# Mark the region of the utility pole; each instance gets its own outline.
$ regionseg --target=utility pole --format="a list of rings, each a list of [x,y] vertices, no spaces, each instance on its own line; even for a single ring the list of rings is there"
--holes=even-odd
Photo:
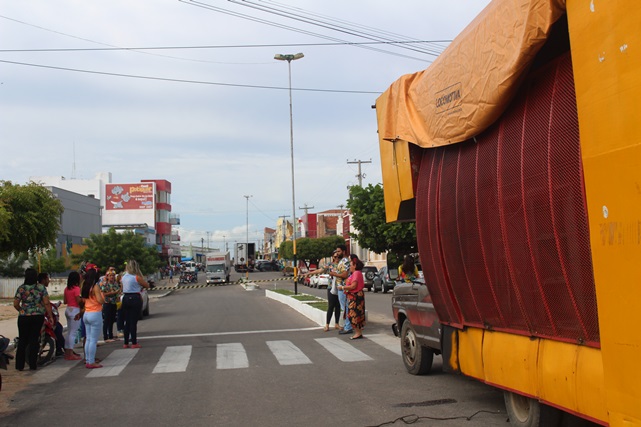
[[[304,205],[304,207],[300,207],[298,208],[305,211],[305,217],[307,221],[308,210],[310,209],[314,209],[314,206],[308,206],[306,202]],[[309,236],[309,232],[306,228],[306,236],[302,236],[300,237],[305,237]]]
[[[285,219],[286,217],[287,219],[288,215],[282,215],[278,217],[283,219],[282,224],[282,235],[283,237],[281,242],[285,241],[287,240],[286,233],[286,223]]]
[[[361,164],[363,164],[372,163],[370,158],[370,160],[368,161],[357,160],[351,161],[347,160],[347,164],[358,164],[358,173],[356,176],[359,180],[359,186],[362,187],[362,179],[367,176],[366,175],[361,173]]]
[[[243,195],[246,199],[246,235],[245,254],[246,262],[245,260],[246,272],[246,278],[248,281],[249,255],[249,241],[248,234],[249,236],[248,223],[248,204],[249,198],[254,197],[251,195]]]
[[[343,224],[344,219],[343,208],[346,205],[342,204],[337,205],[337,206],[340,210],[340,216],[341,222],[340,220],[341,228],[340,233],[338,229],[337,231],[337,234],[344,237],[343,234],[344,225]]]
[[[308,210],[313,209],[314,209],[314,206],[308,206],[306,202],[304,205],[304,207],[300,207],[298,208],[305,211],[305,215],[307,216],[308,212]]]

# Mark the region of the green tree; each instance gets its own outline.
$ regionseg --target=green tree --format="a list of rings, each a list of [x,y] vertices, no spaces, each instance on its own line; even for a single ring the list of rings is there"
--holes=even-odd
[[[306,261],[308,265],[311,263],[318,264],[319,260],[325,257],[329,257],[338,244],[345,244],[344,238],[340,236],[328,236],[321,238],[302,238],[296,239],[297,259]],[[293,260],[293,252],[291,239],[281,243],[279,250],[279,257],[283,259]]]
[[[279,258],[281,259],[288,260],[292,260],[293,258],[293,250],[292,241],[290,240],[286,240],[282,242],[281,243],[279,247]]]
[[[115,267],[117,271],[123,271],[125,267],[125,263],[130,259],[136,260],[139,264],[143,274],[151,274],[156,272],[161,265],[161,261],[155,247],[146,246],[144,238],[129,231],[118,233],[112,227],[106,234],[92,234],[89,238],[84,241],[87,247],[81,254],[72,256],[73,262],[90,262],[96,264],[103,270],[109,267]]]
[[[303,238],[297,239],[297,258],[307,261],[307,265],[312,264],[318,265],[321,258],[329,257],[339,244],[345,244],[344,238],[340,236],[329,236],[321,238]]]
[[[52,248],[47,251],[43,253],[38,257],[37,255],[32,255],[30,258],[30,263],[41,272],[56,273],[61,273],[67,271],[68,267],[64,258],[58,256],[55,248]]]
[[[0,276],[9,277],[23,277],[25,269],[24,265],[28,258],[27,253],[21,253],[16,255],[12,254],[8,255],[5,259],[0,259]]]
[[[17,254],[51,248],[55,244],[60,225],[60,219],[64,210],[61,202],[54,197],[52,193],[41,185],[31,182],[25,185],[13,184],[9,181],[0,181],[0,255]]]
[[[412,253],[417,251],[415,222],[393,223],[386,223],[383,187],[378,183],[375,187],[370,183],[367,187],[351,186],[349,193],[350,197],[346,204],[352,213],[352,224],[359,233],[350,234],[362,247],[367,248],[377,253],[392,252],[400,254]]]

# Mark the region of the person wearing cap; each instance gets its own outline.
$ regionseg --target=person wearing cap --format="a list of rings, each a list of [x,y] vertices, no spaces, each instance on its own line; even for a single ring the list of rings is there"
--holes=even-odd
[[[335,321],[335,329],[340,330],[340,305],[337,288],[336,287],[336,282],[335,278],[332,278],[331,285],[327,289],[328,307],[326,315],[326,324],[324,328],[325,333],[329,331],[332,316],[334,313]],[[308,272],[302,276],[305,277],[316,274],[328,274],[334,269],[339,260],[338,254],[335,251],[332,255],[331,261],[321,268]]]

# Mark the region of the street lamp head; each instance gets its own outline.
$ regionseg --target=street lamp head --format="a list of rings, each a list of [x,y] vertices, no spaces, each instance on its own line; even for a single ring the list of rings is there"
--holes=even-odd
[[[291,62],[292,60],[296,60],[300,59],[304,57],[304,53],[299,53],[295,54],[276,54],[273,59]]]

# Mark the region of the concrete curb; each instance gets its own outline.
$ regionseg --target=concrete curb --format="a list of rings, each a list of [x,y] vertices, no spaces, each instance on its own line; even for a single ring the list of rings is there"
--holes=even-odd
[[[280,302],[292,308],[300,313],[320,326],[324,326],[326,319],[326,312],[313,307],[306,303],[297,300],[289,296],[268,290],[265,290],[266,297]]]

